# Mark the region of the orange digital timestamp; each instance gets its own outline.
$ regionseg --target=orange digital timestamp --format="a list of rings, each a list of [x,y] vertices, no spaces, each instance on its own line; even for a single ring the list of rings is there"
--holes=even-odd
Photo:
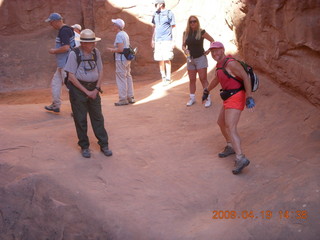
[[[212,211],[213,215],[212,214],[212,219],[260,219],[265,219],[269,220],[273,218],[277,218],[281,220],[290,219],[306,220],[308,217],[308,212],[305,210],[296,210],[292,211],[286,210],[273,211],[267,210],[263,211],[243,210],[245,211],[225,210],[216,210]]]

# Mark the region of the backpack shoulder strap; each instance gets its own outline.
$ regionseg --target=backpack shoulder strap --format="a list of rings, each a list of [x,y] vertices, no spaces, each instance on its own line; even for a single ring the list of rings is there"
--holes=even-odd
[[[228,63],[230,62],[227,62],[231,59],[233,60],[231,61],[238,61],[238,60],[234,58],[226,58],[226,59],[223,64],[222,67],[216,69],[217,72],[217,70],[221,70],[223,71],[225,75],[227,75],[228,78],[231,78],[242,84],[244,83],[238,79],[230,74],[226,69],[227,68],[225,68]]]
[[[77,66],[78,68],[81,62],[81,53],[79,47],[76,47],[75,49],[74,47],[72,51],[74,51],[76,55],[77,61],[78,66]]]
[[[97,57],[96,48],[94,48],[93,51],[93,57],[95,62],[97,62]]]

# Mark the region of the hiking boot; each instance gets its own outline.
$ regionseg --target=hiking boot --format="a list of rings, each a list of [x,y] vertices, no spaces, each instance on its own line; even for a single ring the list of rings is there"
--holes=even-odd
[[[209,97],[205,102],[204,106],[207,108],[211,106],[211,100]]]
[[[222,158],[226,157],[230,155],[235,154],[235,152],[232,147],[228,146],[227,146],[223,149],[225,150],[217,155],[221,158]]]
[[[116,106],[122,106],[127,105],[130,103],[126,100],[120,100],[120,101],[113,104]]]
[[[242,170],[243,168],[247,167],[250,163],[250,162],[243,154],[240,159],[236,159],[235,166],[235,167],[232,171],[233,174],[239,174]]]
[[[83,148],[85,149],[81,149],[81,153],[84,158],[90,158],[91,156],[91,154],[89,148]]]
[[[134,97],[130,97],[129,99],[128,97],[128,103],[131,104],[135,103],[135,101]]]
[[[56,113],[60,112],[60,108],[54,106],[54,104],[52,104],[48,106],[43,107],[46,109],[46,110],[56,112]]]
[[[110,148],[107,147],[102,147],[101,150],[104,154],[106,156],[112,156],[112,151],[108,149]]]
[[[191,99],[187,102],[186,106],[189,106],[187,107],[191,106],[196,102],[194,98],[189,98]]]

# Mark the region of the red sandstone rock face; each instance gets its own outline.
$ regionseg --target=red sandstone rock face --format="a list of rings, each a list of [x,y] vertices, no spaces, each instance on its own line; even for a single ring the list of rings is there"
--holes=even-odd
[[[232,43],[236,44],[244,58],[258,70],[262,71],[275,81],[295,94],[302,95],[314,105],[320,106],[320,98],[317,93],[320,89],[320,84],[318,80],[320,61],[319,55],[320,47],[320,1],[316,0],[303,1],[293,0],[289,1],[237,0],[222,1],[202,0],[194,1],[180,0],[167,0],[167,6],[176,14],[177,26],[177,48],[175,52],[174,71],[185,63],[185,58],[180,49],[182,35],[189,15],[195,14],[200,17],[201,24],[216,40],[223,41],[227,45]],[[152,29],[150,22],[154,9],[151,1],[108,1],[102,0],[92,1],[88,0],[52,1],[40,1],[24,0],[14,1],[4,0],[0,9],[0,37],[1,43],[0,47],[1,81],[0,91],[7,91],[30,88],[48,87],[55,67],[54,62],[54,57],[48,54],[48,49],[53,45],[56,32],[44,21],[51,12],[58,12],[62,14],[67,24],[80,23],[83,27],[93,29],[102,40],[97,44],[102,53],[105,66],[106,81],[114,81],[114,71],[112,55],[105,49],[113,44],[115,34],[110,30],[111,19],[119,17],[126,21],[126,30],[131,38],[131,44],[139,48],[138,60],[132,63],[132,71],[137,81],[152,73],[150,80],[156,80],[158,70],[157,65],[153,60],[150,44]]]
[[[296,0],[286,1],[273,0],[269,1],[247,1],[247,6],[244,11],[247,13],[241,25],[241,31],[237,31],[237,36],[240,50],[246,59],[260,70],[266,73],[275,81],[295,94],[302,95],[312,103],[318,106],[320,105],[320,96],[318,93],[320,89],[320,83],[319,78],[320,70],[320,1],[315,0],[303,1]]]

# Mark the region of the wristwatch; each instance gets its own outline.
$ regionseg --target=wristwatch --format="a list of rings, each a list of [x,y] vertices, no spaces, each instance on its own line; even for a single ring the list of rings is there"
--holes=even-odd
[[[95,87],[95,89],[97,89],[100,93],[104,93],[103,92],[100,87]]]

